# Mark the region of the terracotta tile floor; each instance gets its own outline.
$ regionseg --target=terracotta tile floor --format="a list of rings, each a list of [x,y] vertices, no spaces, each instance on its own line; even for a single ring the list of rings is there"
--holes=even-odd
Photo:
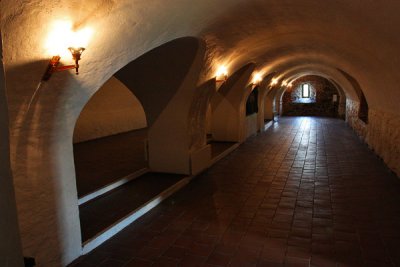
[[[190,184],[91,253],[78,259],[72,266],[267,266],[400,266],[400,182],[384,165],[354,134],[342,120],[304,117],[300,118],[283,118],[266,132],[250,139],[229,155],[197,178]]]
[[[210,143],[211,147],[211,157],[214,158],[221,154],[228,149],[238,143],[232,142],[218,142],[214,141]]]

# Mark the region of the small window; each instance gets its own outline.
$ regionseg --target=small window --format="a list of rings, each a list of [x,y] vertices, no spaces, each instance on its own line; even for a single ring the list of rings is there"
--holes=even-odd
[[[303,84],[302,87],[302,98],[310,98],[310,89],[309,84],[305,83],[307,84]]]

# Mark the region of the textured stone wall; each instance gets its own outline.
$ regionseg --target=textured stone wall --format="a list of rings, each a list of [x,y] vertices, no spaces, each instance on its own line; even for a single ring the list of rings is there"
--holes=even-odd
[[[347,104],[346,121],[360,137],[361,139],[365,141],[372,150],[374,150],[377,155],[382,158],[389,168],[399,176],[400,176],[400,118],[394,114],[370,108],[368,115],[368,124],[364,123],[358,116],[359,106],[359,102],[347,100]]]
[[[366,141],[371,148],[381,157],[388,166],[390,168],[400,177],[400,120],[399,116],[385,112],[373,109],[369,109],[369,119],[366,136]]]
[[[347,99],[346,104],[346,121],[353,129],[357,134],[359,136],[363,139],[365,139],[367,130],[367,125],[363,121],[359,119],[358,113],[359,111],[360,103],[352,100]]]
[[[338,104],[340,100],[339,94],[334,85],[324,78],[316,76],[305,76],[294,82],[292,87],[285,92],[282,99],[283,115],[292,116],[322,116],[337,117],[338,113]],[[307,82],[310,86],[310,98],[302,98],[302,85]],[[337,101],[333,103],[333,95],[337,95]]]

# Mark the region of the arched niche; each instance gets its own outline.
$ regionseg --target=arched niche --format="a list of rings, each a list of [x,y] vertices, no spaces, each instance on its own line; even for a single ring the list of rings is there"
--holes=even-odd
[[[91,97],[80,114],[75,126],[74,133],[73,142],[77,143],[104,137],[148,127],[147,126],[146,115],[142,105],[133,93],[126,86],[113,76]]]
[[[191,143],[190,139],[191,125],[188,119],[192,102],[195,97],[198,79],[204,64],[205,46],[204,41],[194,37],[183,37],[171,41],[153,49],[127,64],[114,73],[114,77],[122,84],[129,89],[141,104],[146,117],[148,130],[147,143],[149,167],[151,171],[190,174],[189,160]]]
[[[335,80],[331,79],[329,79],[330,81],[336,88],[339,93],[340,99],[339,97],[338,110],[338,114],[339,118],[344,119],[345,119],[346,115],[346,105],[347,99],[346,94],[343,89]]]
[[[145,140],[147,137],[147,126],[146,117],[142,105],[129,89],[117,79],[112,76],[90,99],[82,110],[75,127],[73,136],[74,148],[74,158],[77,186],[78,196],[80,199],[89,195],[115,182],[131,175],[147,167],[145,151]]]
[[[261,111],[259,105],[260,90],[260,86],[259,85],[255,85],[250,92],[246,97],[245,108],[244,112],[245,114],[245,137],[247,138],[251,136],[256,134],[258,132],[259,128],[258,122],[259,114]]]
[[[358,81],[351,75],[345,71],[340,69],[338,69],[348,80],[352,85],[356,93],[358,98],[354,101],[348,103],[349,114],[349,118],[350,116],[357,117],[364,123],[368,123],[368,117],[369,109],[368,102],[360,85]]]
[[[195,94],[196,85],[204,58],[204,44],[196,38],[187,37],[174,40],[152,50],[118,70],[106,84],[97,91],[87,103],[77,121],[75,133],[76,140],[87,141],[74,144],[78,192],[85,183],[79,183],[86,178],[80,176],[81,166],[86,167],[91,163],[93,170],[86,174],[99,173],[103,175],[110,175],[110,180],[119,179],[95,192],[104,191],[129,181],[146,166],[145,171],[191,174],[191,155],[190,146],[191,136],[189,116]],[[99,236],[112,222],[97,226],[95,220],[90,220],[87,213],[81,212],[82,221],[81,225],[85,253],[91,248],[90,242],[103,239]],[[101,114],[110,121],[105,121],[98,118]],[[97,182],[95,176],[85,182]],[[81,204],[94,194],[79,200]],[[83,165],[79,159],[79,154],[83,154]],[[142,182],[147,176],[139,177]],[[143,163],[146,154],[147,162]],[[139,130],[146,126],[146,130]],[[86,206],[82,206],[83,212]]]
[[[16,192],[22,241],[24,252],[34,257],[43,265],[66,265],[82,253],[82,238],[81,233],[72,140],[75,125],[80,113],[93,94],[103,85],[93,88],[90,75],[81,75],[77,77],[73,74],[63,73],[65,75],[53,75],[52,79],[42,84],[29,109],[24,116],[21,128],[18,132],[14,132],[14,168],[16,172]],[[115,77],[131,90],[141,103],[146,114],[148,127],[149,167],[154,171],[177,173],[190,173],[190,164],[188,118],[189,110],[204,60],[205,44],[200,40],[191,36],[174,40],[157,47],[118,70],[118,62],[110,62],[110,66],[94,76],[95,81],[102,74],[107,76],[105,81],[115,74]],[[32,214],[40,214],[37,220],[31,222]],[[47,234],[43,235],[44,228]]]
[[[264,130],[265,122],[268,120],[272,120],[273,118],[273,104],[272,99],[266,97],[270,95],[272,87],[270,85],[272,78],[277,74],[274,72],[267,74],[263,79],[259,86],[258,107],[259,107],[258,118],[258,128],[259,132]]]
[[[279,88],[275,86],[271,86],[267,92],[267,93],[264,99],[265,99],[264,103],[265,107],[264,114],[264,120],[268,120],[267,121],[276,119],[278,112],[277,106],[276,95],[278,91]]]
[[[369,109],[367,101],[365,97],[365,96],[361,90],[360,99],[360,105],[358,115],[359,119],[363,121],[364,123],[368,123],[368,117]]]

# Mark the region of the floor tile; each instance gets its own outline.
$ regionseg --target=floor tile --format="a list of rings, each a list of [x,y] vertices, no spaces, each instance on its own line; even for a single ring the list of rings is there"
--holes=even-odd
[[[366,146],[343,121],[329,118],[295,117],[282,118],[265,132],[250,138],[233,152],[193,180],[190,184],[145,215],[93,252],[75,261],[72,266],[99,266],[103,264],[126,262],[126,266],[191,266],[391,266],[400,265],[400,220],[398,204],[400,200],[400,182]]]

